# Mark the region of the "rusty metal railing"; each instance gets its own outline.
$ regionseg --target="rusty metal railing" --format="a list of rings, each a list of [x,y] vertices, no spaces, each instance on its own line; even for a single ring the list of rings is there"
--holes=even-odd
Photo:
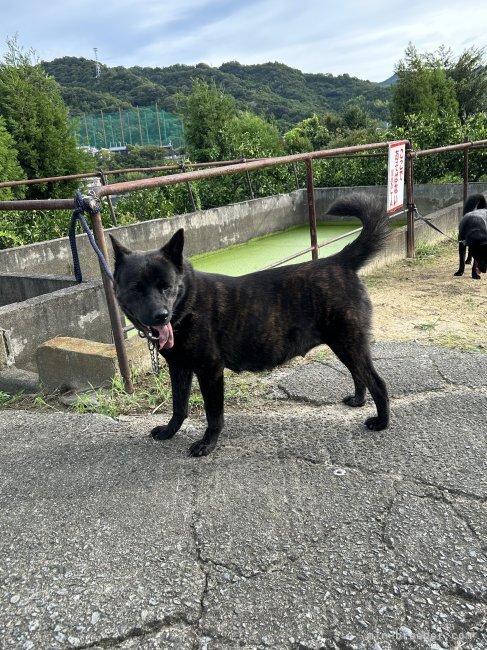
[[[248,181],[250,194],[253,198],[253,191],[250,179],[250,172],[286,164],[292,164],[297,186],[296,162],[304,162],[306,166],[306,179],[311,246],[271,266],[289,261],[310,251],[313,259],[317,258],[319,248],[335,241],[341,237],[319,244],[317,240],[316,209],[314,187],[313,160],[347,157],[374,157],[387,155],[388,141],[363,145],[251,160],[233,160],[222,163],[190,163],[144,168],[131,168],[40,179],[0,182],[0,188],[39,183],[82,179],[99,177],[102,184],[91,191],[99,200],[107,196],[114,223],[116,219],[109,197],[117,194],[187,182],[189,188],[191,182],[233,174],[244,173]],[[487,147],[487,140],[481,140],[414,152],[409,141],[407,145],[405,177],[407,212],[407,257],[413,257],[415,249],[414,232],[414,192],[413,159],[420,156],[458,150],[464,150],[464,201],[468,193],[468,154],[471,149]],[[124,343],[124,334],[112,286],[101,271],[119,364],[127,392],[134,392]],[[44,199],[40,200],[22,200],[0,201],[0,210],[73,210],[75,199]],[[167,175],[114,183],[107,183],[107,177],[123,174],[177,171],[177,174]],[[104,233],[100,215],[96,213],[91,215],[95,240],[105,256],[107,256]],[[194,171],[185,171],[188,166]]]

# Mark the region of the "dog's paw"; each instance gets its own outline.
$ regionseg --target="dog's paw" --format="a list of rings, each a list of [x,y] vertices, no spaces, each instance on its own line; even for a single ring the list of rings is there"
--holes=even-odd
[[[462,276],[463,274],[463,272],[459,271],[458,271],[454,273],[454,276]]]
[[[355,395],[350,395],[343,398],[343,403],[351,407],[360,407],[364,405],[365,403],[365,398],[356,397]]]
[[[172,438],[175,434],[177,432],[167,426],[157,426],[151,430],[150,434],[154,440],[166,440]]]
[[[388,427],[388,423],[378,417],[370,417],[365,420],[365,426],[370,430],[375,431],[379,431]]]
[[[207,456],[214,449],[216,445],[216,441],[212,443],[206,443],[203,439],[197,441],[191,445],[188,451],[188,455],[194,457],[198,457]]]
[[[472,279],[476,280],[480,280],[481,278],[481,276],[479,275],[472,275]]]

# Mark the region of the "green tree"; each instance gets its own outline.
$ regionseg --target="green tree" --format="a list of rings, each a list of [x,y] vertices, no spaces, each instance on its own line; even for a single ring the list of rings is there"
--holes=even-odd
[[[18,162],[18,154],[12,137],[6,129],[4,120],[0,115],[0,180],[5,181],[21,180],[25,177],[23,171]],[[24,194],[24,189],[22,185],[15,188],[0,188],[0,200],[11,200],[17,198],[22,198]]]
[[[461,142],[464,138],[461,123],[457,114],[453,113],[438,115],[421,113],[406,116],[404,127],[395,128],[385,137],[389,140],[410,140],[414,150],[424,150]],[[450,152],[418,157],[414,163],[414,174],[415,182],[424,183],[441,180],[447,176],[449,181],[460,180],[463,157],[462,152]]]
[[[190,95],[179,95],[179,102],[183,112],[186,138],[190,159],[197,162],[217,161],[221,159],[221,153],[224,149],[224,134],[225,126],[237,113],[236,104],[234,98],[224,92],[222,88],[218,87],[215,82],[209,83],[201,80],[195,79],[192,86],[192,91]]]
[[[260,158],[283,155],[285,151],[277,127],[263,118],[246,111],[233,116],[224,123],[220,132],[219,159]],[[209,207],[247,200],[254,196],[264,196],[281,192],[286,190],[285,180],[288,175],[288,170],[281,168],[272,168],[243,174],[237,174],[209,180],[201,183],[200,194],[203,207]]]
[[[392,125],[400,127],[405,126],[408,115],[427,115],[431,117],[436,117],[446,114],[458,114],[458,106],[453,79],[448,77],[440,59],[431,55],[420,55],[411,43],[406,50],[404,59],[399,62],[395,69],[398,79],[397,83],[392,87],[392,95],[390,107]]]
[[[3,181],[19,180],[24,177],[23,171],[18,162],[18,155],[12,138],[6,129],[4,121],[0,116],[0,179]],[[0,249],[23,243],[22,240],[15,234],[15,223],[20,217],[20,213],[0,211]],[[11,188],[10,187],[0,188],[0,200],[10,200],[23,198],[25,190],[23,185]]]
[[[487,140],[487,111],[483,111],[474,114],[468,117],[463,124],[465,139],[469,141],[474,141]],[[480,148],[475,150],[471,150],[469,156],[469,178],[473,181],[487,181],[487,148]]]
[[[256,158],[283,155],[284,151],[281,137],[276,126],[258,115],[246,111],[232,117],[223,125],[221,134],[222,146],[221,154],[223,158]]]
[[[301,121],[292,129],[284,134],[284,141],[289,152],[296,153],[321,150],[325,148],[330,140],[330,134],[326,126],[319,119],[317,115],[313,114],[312,116]]]
[[[77,150],[75,139],[70,129],[67,109],[62,99],[59,86],[54,79],[49,77],[37,61],[33,52],[25,53],[15,39],[7,40],[8,50],[0,64],[0,115],[4,118],[6,128],[12,137],[18,153],[18,161],[28,179],[74,174],[86,170],[87,160],[84,154]],[[67,186],[45,184],[31,186],[27,192],[28,198],[40,198],[66,195]]]
[[[446,74],[454,83],[456,96],[459,107],[459,115],[462,122],[466,121],[468,117],[480,112],[487,111],[487,65],[484,54],[484,50],[473,47],[463,52],[456,60],[447,57],[445,62]]]
[[[352,131],[360,129],[365,129],[369,127],[371,123],[371,121],[368,114],[358,101],[353,100],[348,102],[343,113],[343,120],[346,127]]]

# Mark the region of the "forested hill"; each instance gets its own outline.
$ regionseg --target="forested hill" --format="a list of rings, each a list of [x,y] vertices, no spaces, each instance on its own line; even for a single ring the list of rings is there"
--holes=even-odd
[[[235,97],[240,107],[276,120],[281,128],[288,128],[315,112],[322,113],[326,111],[341,112],[348,101],[355,100],[374,117],[386,120],[388,114],[386,104],[389,98],[390,89],[379,84],[351,77],[347,74],[336,76],[329,74],[308,74],[279,63],[269,63],[254,65],[242,65],[237,62],[228,62],[215,69],[202,63],[195,66],[177,65],[161,68],[131,67],[108,67],[100,64],[100,77],[95,79],[95,62],[83,58],[63,57],[42,64],[48,74],[54,77],[61,86],[64,99],[73,114],[123,107],[151,105],[157,102],[160,107],[172,113],[177,113],[176,92],[189,93],[191,89],[191,80],[196,78],[215,82],[227,92]]]

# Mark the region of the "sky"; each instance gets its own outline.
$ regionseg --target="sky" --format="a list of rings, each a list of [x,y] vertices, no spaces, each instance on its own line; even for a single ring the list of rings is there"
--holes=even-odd
[[[407,2],[379,0],[180,0],[69,0],[41,2],[37,0],[0,0],[0,59],[7,51],[7,39],[15,38],[26,53],[32,49],[40,60],[49,61],[65,55],[95,60],[95,47],[100,62],[110,67],[121,66],[165,67],[175,64],[195,65],[201,62],[216,67],[227,61],[237,61],[244,65],[276,61],[308,73],[347,74],[379,83],[392,75],[410,41],[421,52],[434,52],[442,45],[449,47],[456,56],[469,47],[487,48],[487,0],[411,0]]]

